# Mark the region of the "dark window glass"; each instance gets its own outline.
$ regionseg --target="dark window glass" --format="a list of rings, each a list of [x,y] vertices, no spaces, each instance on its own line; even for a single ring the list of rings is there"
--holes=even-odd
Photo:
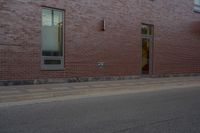
[[[44,64],[48,65],[52,65],[56,64],[57,65],[61,64],[61,60],[46,60],[45,59]]]

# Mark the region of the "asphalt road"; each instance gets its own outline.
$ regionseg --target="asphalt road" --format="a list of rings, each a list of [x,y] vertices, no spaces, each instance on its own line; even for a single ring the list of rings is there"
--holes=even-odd
[[[3,107],[0,108],[0,133],[200,133],[200,87],[194,88],[185,88],[169,90],[164,90],[131,94],[125,94],[114,96],[106,96],[89,98],[85,98],[55,102],[26,105]]]

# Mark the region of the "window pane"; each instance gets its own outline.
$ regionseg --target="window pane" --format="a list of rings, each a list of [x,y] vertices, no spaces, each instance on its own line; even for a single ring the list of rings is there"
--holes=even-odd
[[[152,35],[153,34],[152,27],[153,26],[147,25],[142,25],[142,29],[141,30],[142,34],[147,35]]]
[[[42,26],[51,26],[52,24],[52,11],[48,9],[43,9],[42,12]]]
[[[63,24],[62,26],[63,20],[63,13],[64,12],[51,9],[43,9],[42,14],[42,44],[43,56],[62,56],[63,54],[63,49],[62,51],[63,43]]]
[[[58,11],[54,11],[54,25],[58,25],[62,23],[62,21],[63,17],[62,12]]]
[[[142,28],[142,34],[147,34],[148,32],[148,31],[147,27],[143,25]]]
[[[200,0],[194,0],[194,2],[196,5],[200,5]]]

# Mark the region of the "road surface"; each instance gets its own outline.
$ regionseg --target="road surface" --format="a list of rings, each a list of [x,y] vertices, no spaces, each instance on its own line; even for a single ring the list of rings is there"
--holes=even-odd
[[[12,106],[8,107],[0,107],[0,133],[200,133],[200,87],[194,87],[192,88],[183,88],[167,90],[159,90],[148,92],[134,93],[117,95],[82,98],[78,99],[36,104]]]

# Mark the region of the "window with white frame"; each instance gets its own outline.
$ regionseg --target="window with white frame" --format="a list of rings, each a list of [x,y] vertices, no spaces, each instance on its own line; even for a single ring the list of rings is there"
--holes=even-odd
[[[194,0],[194,5],[195,3],[194,10],[195,12],[199,12],[200,14],[200,0]]]
[[[63,42],[64,34],[64,11],[56,9],[49,8],[43,7],[42,12],[42,58],[41,65],[42,69],[49,70],[57,70],[64,69],[64,52],[63,54],[64,48],[64,40]]]

